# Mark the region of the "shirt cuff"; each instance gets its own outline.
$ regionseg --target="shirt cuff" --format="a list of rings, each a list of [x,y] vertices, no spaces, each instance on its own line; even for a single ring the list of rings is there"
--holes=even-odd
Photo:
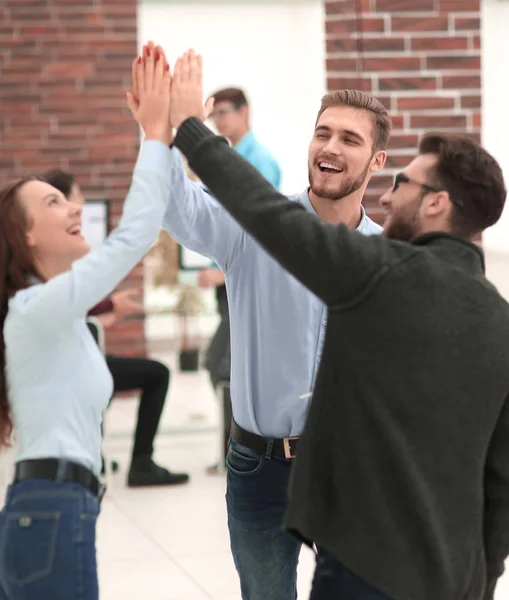
[[[210,138],[216,137],[212,131],[197,118],[193,117],[186,120],[179,128],[173,144],[186,156],[186,157],[190,162],[194,153],[202,142]]]
[[[171,167],[172,159],[172,153],[168,146],[157,140],[144,140],[141,146],[140,151],[136,165],[136,169],[141,169],[151,171],[160,174],[166,174]]]

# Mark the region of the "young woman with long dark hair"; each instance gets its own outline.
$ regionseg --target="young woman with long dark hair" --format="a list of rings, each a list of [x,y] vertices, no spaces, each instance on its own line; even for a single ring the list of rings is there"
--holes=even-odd
[[[139,82],[138,98],[129,97],[129,107],[145,134],[121,221],[101,247],[92,252],[80,233],[81,207],[46,182],[28,176],[6,185],[0,191],[0,445],[8,445],[14,431],[16,450],[14,482],[8,488],[5,506],[0,514],[0,586],[9,600],[98,600],[95,531],[102,489],[98,478],[101,466],[101,419],[112,393],[112,380],[103,357],[85,324],[86,313],[110,292],[140,260],[156,239],[169,193],[171,162],[169,143],[170,74],[162,59],[153,53],[132,65]]]

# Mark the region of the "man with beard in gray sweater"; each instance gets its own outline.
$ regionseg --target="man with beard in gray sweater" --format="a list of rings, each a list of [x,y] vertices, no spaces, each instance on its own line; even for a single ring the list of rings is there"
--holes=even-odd
[[[507,196],[501,169],[492,156],[468,138],[434,133],[422,138],[417,156],[395,179],[394,186],[380,200],[387,214],[383,236],[364,236],[342,225],[328,225],[276,191],[247,163],[199,121],[202,112],[201,61],[190,52],[177,62],[173,79],[171,124],[178,129],[175,143],[214,196],[267,252],[326,304],[329,313],[324,350],[306,425],[297,445],[285,528],[319,550],[312,600],[491,600],[509,550],[509,306],[484,276],[484,255],[472,239],[499,219]]]

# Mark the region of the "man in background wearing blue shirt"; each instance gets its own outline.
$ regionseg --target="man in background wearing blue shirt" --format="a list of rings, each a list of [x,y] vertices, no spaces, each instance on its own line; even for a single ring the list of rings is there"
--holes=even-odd
[[[245,93],[239,88],[227,88],[218,91],[213,95],[214,101],[212,112],[209,116],[218,132],[229,140],[236,151],[255,167],[276,189],[280,188],[281,173],[280,168],[276,160],[269,150],[257,140],[250,128],[249,120],[250,114],[250,108]]]
[[[279,165],[269,150],[256,139],[249,126],[249,106],[245,93],[239,88],[225,88],[213,94],[214,99],[213,110],[209,117],[220,134],[229,139],[235,150],[256,168],[276,189],[280,188],[281,173]],[[229,322],[224,273],[214,264],[209,268],[200,271],[198,283],[201,288],[216,287],[216,296],[221,321],[209,346],[205,366],[209,370],[214,388],[221,381],[229,380],[230,346],[228,338]],[[232,413],[229,387],[224,387],[223,395],[224,448],[226,453],[227,442],[229,438]],[[211,474],[218,472],[219,464],[208,467],[207,472]]]

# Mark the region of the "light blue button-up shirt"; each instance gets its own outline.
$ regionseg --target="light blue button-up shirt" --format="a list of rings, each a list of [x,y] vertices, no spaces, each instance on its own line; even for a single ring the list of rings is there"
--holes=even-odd
[[[257,169],[275,188],[279,190],[281,179],[281,171],[279,165],[274,157],[267,148],[258,141],[251,130],[242,137],[242,138],[233,148]]]
[[[275,189],[279,190],[281,179],[281,171],[279,165],[276,160],[266,147],[259,143],[251,130],[241,138],[241,139],[233,148],[251,164],[273,185]],[[212,267],[217,267],[217,264],[212,263]]]
[[[213,260],[225,273],[231,324],[231,393],[234,419],[244,429],[263,436],[278,438],[299,435],[303,428],[323,346],[327,317],[325,305],[288,273],[258,245],[202,187],[187,178],[180,158],[176,154],[173,167],[172,190],[163,226],[178,243]],[[358,230],[368,235],[379,233],[382,229],[363,213]],[[290,200],[302,203],[309,212],[314,211],[306,191]]]
[[[84,465],[98,474],[100,470],[101,427],[102,416],[113,391],[112,378],[101,353],[87,328],[85,319],[88,311],[111,292],[148,251],[158,234],[170,190],[172,152],[163,144],[156,141],[147,141],[143,144],[133,175],[133,182],[125,202],[123,215],[118,226],[102,245],[74,263],[72,269],[44,283],[38,282],[19,292],[9,301],[4,330],[8,399],[12,414],[17,448],[16,461],[50,457],[68,459]]]

